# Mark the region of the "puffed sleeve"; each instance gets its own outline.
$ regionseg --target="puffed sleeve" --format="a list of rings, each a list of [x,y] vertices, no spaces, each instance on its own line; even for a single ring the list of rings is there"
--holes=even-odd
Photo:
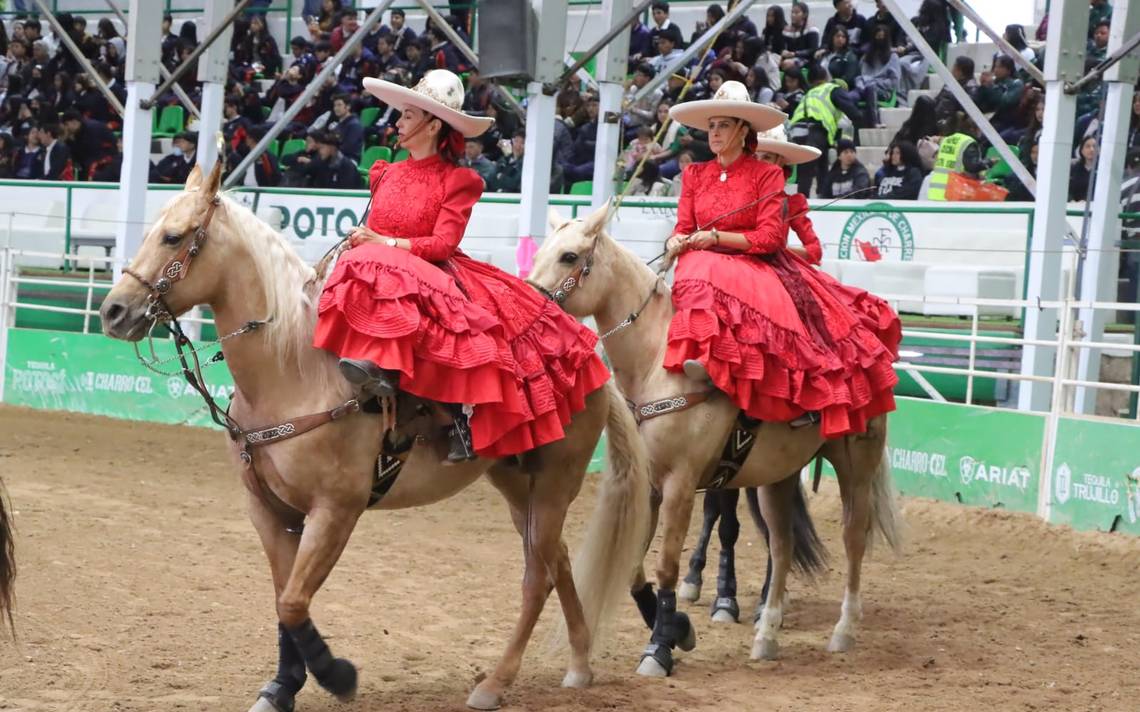
[[[387,169],[390,164],[388,161],[381,160],[377,160],[371,167],[369,171],[369,179],[368,183],[370,191],[374,193],[377,187],[380,178]]]
[[[807,259],[809,263],[816,265],[820,264],[822,260],[822,247],[818,237],[815,232],[811,221],[807,216],[809,206],[806,198],[803,194],[797,193],[788,197],[788,212],[790,226],[796,233],[807,254]]]
[[[785,223],[786,197],[783,190],[785,181],[782,170],[771,164],[766,164],[757,177],[755,199],[765,198],[759,203],[756,214],[756,225],[753,229],[742,231],[751,246],[745,251],[750,254],[768,254],[778,252],[786,247],[787,239],[787,227]]]
[[[684,169],[682,176],[682,192],[678,201],[677,220],[673,233],[687,235],[695,231],[697,227],[694,198],[695,189],[697,164],[693,163]]]
[[[441,262],[451,257],[461,241],[474,205],[479,199],[483,191],[483,181],[475,171],[465,168],[458,168],[449,172],[445,180],[445,190],[442,204],[431,235],[409,237],[412,253],[430,262]]]

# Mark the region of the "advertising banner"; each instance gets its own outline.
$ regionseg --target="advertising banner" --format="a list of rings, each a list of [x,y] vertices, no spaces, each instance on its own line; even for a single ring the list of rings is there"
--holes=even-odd
[[[1050,522],[1067,524],[1079,529],[1093,529],[1105,531],[1123,531],[1140,535],[1140,426],[1108,422],[1069,418],[1061,418],[1055,448],[1050,497],[1051,505]]]

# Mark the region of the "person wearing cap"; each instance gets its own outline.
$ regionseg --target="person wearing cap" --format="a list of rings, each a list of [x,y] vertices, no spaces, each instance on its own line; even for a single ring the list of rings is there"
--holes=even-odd
[[[901,339],[901,322],[897,314],[886,301],[861,289],[843,284],[824,271],[815,273],[817,286],[825,289],[879,339],[892,357],[896,359]],[[788,142],[782,124],[758,135],[756,153],[757,158],[782,168],[786,179],[790,175],[791,167],[809,163],[819,158],[819,149]],[[790,231],[794,231],[803,248],[786,248],[811,265],[818,266],[822,263],[823,252],[820,240],[808,215],[810,209],[806,196],[798,192],[788,196],[786,224]],[[840,156],[847,152],[854,157],[854,144],[844,138]],[[862,188],[867,188],[870,183],[865,169],[856,161],[864,176]],[[855,188],[844,190],[849,193]]]
[[[186,131],[177,134],[173,140],[172,152],[161,160],[156,166],[152,166],[150,173],[150,182],[154,183],[182,185],[186,182],[196,162],[196,153],[198,138],[197,133]]]
[[[691,165],[685,172],[674,232],[665,245],[669,256],[677,259],[672,299],[675,312],[669,329],[663,367],[725,393],[749,418],[796,425],[819,421],[823,437],[833,438],[864,431],[868,420],[894,409],[893,388],[897,381],[892,354],[860,318],[832,294],[816,270],[787,250],[788,211],[783,168],[753,156],[759,144],[756,134],[784,123],[786,115],[771,107],[750,102],[745,85],[728,80],[711,100],[682,103],[669,110],[673,119],[693,128],[707,130],[715,160]]]
[[[867,189],[871,184],[871,180],[865,166],[859,161],[855,144],[849,139],[839,139],[835,146],[837,158],[828,171],[821,179],[818,194],[820,198],[839,198],[855,191]]]
[[[341,152],[342,137],[336,130],[326,129],[316,133],[314,139],[317,149],[317,157],[308,162],[306,169],[312,187],[328,189],[357,189],[361,187],[361,182],[358,167],[355,161]]]
[[[412,89],[373,78],[364,79],[365,90],[402,113],[398,123],[400,142],[411,156],[395,164],[377,160],[368,174],[372,197],[365,223],[348,234],[350,248],[341,255],[320,299],[314,345],[339,356],[341,373],[364,396],[390,397],[401,391],[426,401],[448,435],[448,463],[477,457],[498,458],[519,454],[562,438],[571,417],[585,406],[585,397],[605,384],[610,373],[595,351],[598,336],[523,281],[495,267],[467,257],[459,247],[473,207],[483,193],[483,180],[473,170],[457,166],[466,138],[483,135],[494,119],[462,113],[464,90],[459,77],[447,70],[434,70]]]

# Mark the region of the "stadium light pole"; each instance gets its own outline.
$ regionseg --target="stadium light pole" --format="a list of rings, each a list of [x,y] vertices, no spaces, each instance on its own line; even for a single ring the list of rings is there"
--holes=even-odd
[[[1121,233],[1120,206],[1121,184],[1126,154],[1134,85],[1140,73],[1140,55],[1133,52],[1122,58],[1105,72],[1107,88],[1100,146],[1088,233],[1088,241],[1078,284],[1081,302],[1115,302],[1119,255],[1116,245]],[[1107,49],[1110,54],[1124,44],[1125,40],[1140,31],[1140,0],[1118,0],[1114,8]],[[1079,315],[1086,341],[1101,342],[1109,316],[1106,311],[1083,307]],[[1077,380],[1091,382],[1100,381],[1100,351],[1096,349],[1081,349],[1078,354]],[[1084,414],[1095,414],[1097,389],[1078,385],[1075,397],[1075,411]]]
[[[127,100],[124,107],[123,156],[118,194],[119,222],[116,226],[116,236],[114,272],[116,281],[120,278],[122,266],[137,252],[145,232],[144,228],[146,199],[150,163],[149,158],[152,127],[151,109],[142,107],[141,99],[152,95],[160,77],[160,42],[133,41],[157,35],[162,19],[162,4],[147,0],[131,0],[127,35],[135,39],[127,43],[125,74],[127,85]]]
[[[592,184],[591,205],[595,210],[606,204],[614,194],[614,172],[620,148],[622,123],[622,101],[629,54],[629,33],[624,27],[622,32],[616,33],[598,55],[597,70],[599,85],[599,104]],[[609,26],[628,18],[631,8],[631,0],[603,0],[602,11],[605,24]]]
[[[549,201],[555,109],[555,84],[563,72],[563,57],[566,38],[567,0],[531,0],[538,26],[537,31],[535,73],[533,80],[527,83],[526,129],[524,155],[520,187],[521,195],[516,259],[519,275],[525,277],[530,269],[537,239],[545,236]]]

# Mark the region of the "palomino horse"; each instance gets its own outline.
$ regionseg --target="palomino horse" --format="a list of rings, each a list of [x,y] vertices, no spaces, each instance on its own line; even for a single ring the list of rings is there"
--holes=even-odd
[[[537,254],[529,281],[578,317],[594,316],[619,387],[643,417],[640,427],[652,460],[654,489],[659,492],[664,531],[656,572],[658,590],[656,623],[638,672],[661,677],[671,672],[675,645],[687,650],[696,643],[690,621],[675,609],[680,557],[698,488],[708,485],[718,458],[737,421],[738,408],[722,395],[699,392],[704,387],[663,368],[667,332],[673,311],[669,290],[655,272],[605,233],[606,207],[583,219],[567,221],[552,210],[550,217],[552,231]],[[792,537],[789,502],[799,483],[793,474],[820,453],[837,471],[843,506],[844,542],[849,563],[843,606],[828,647],[832,652],[851,649],[861,614],[860,569],[875,524],[892,546],[898,546],[900,522],[885,452],[886,417],[871,420],[866,433],[826,441],[816,425],[793,428],[787,423],[762,423],[749,456],[727,487],[740,488],[767,485],[760,493],[762,513],[769,526],[773,571],[771,587],[752,647],[752,658],[776,658],[786,580],[791,563]],[[645,578],[634,582],[636,592]]]
[[[206,180],[195,168],[184,189],[164,207],[125,274],[110,292],[100,310],[106,335],[136,342],[146,337],[154,321],[204,304],[212,308],[219,333],[236,335],[220,344],[237,389],[225,420],[238,470],[248,491],[249,514],[267,553],[276,593],[279,654],[278,676],[262,690],[251,712],[289,712],[309,670],[321,686],[343,700],[356,690],[356,669],[348,660],[334,658],[310,620],[310,602],[338,560],[365,508],[396,509],[426,505],[456,494],[485,474],[504,497],[523,542],[525,566],[519,619],[499,664],[471,693],[467,704],[478,709],[496,709],[520,668],[523,652],[550,591],[557,588],[570,642],[570,664],[563,685],[584,687],[592,681],[589,659],[592,635],[607,608],[624,596],[627,579],[642,557],[650,520],[649,462],[633,418],[612,383],[590,395],[567,429],[566,437],[518,458],[443,466],[440,437],[419,437],[407,456],[401,476],[375,501],[384,418],[363,412],[338,372],[336,357],[310,346],[322,278],[277,234],[235,201],[218,194],[220,163]],[[568,508],[580,490],[586,468],[604,426],[608,432],[608,465],[595,514],[573,573],[561,532]],[[398,413],[417,412],[402,405]]]
[[[3,482],[0,480],[0,618],[5,619],[11,632],[15,634],[15,628],[13,616],[14,584],[16,570],[13,534],[6,504]]]

